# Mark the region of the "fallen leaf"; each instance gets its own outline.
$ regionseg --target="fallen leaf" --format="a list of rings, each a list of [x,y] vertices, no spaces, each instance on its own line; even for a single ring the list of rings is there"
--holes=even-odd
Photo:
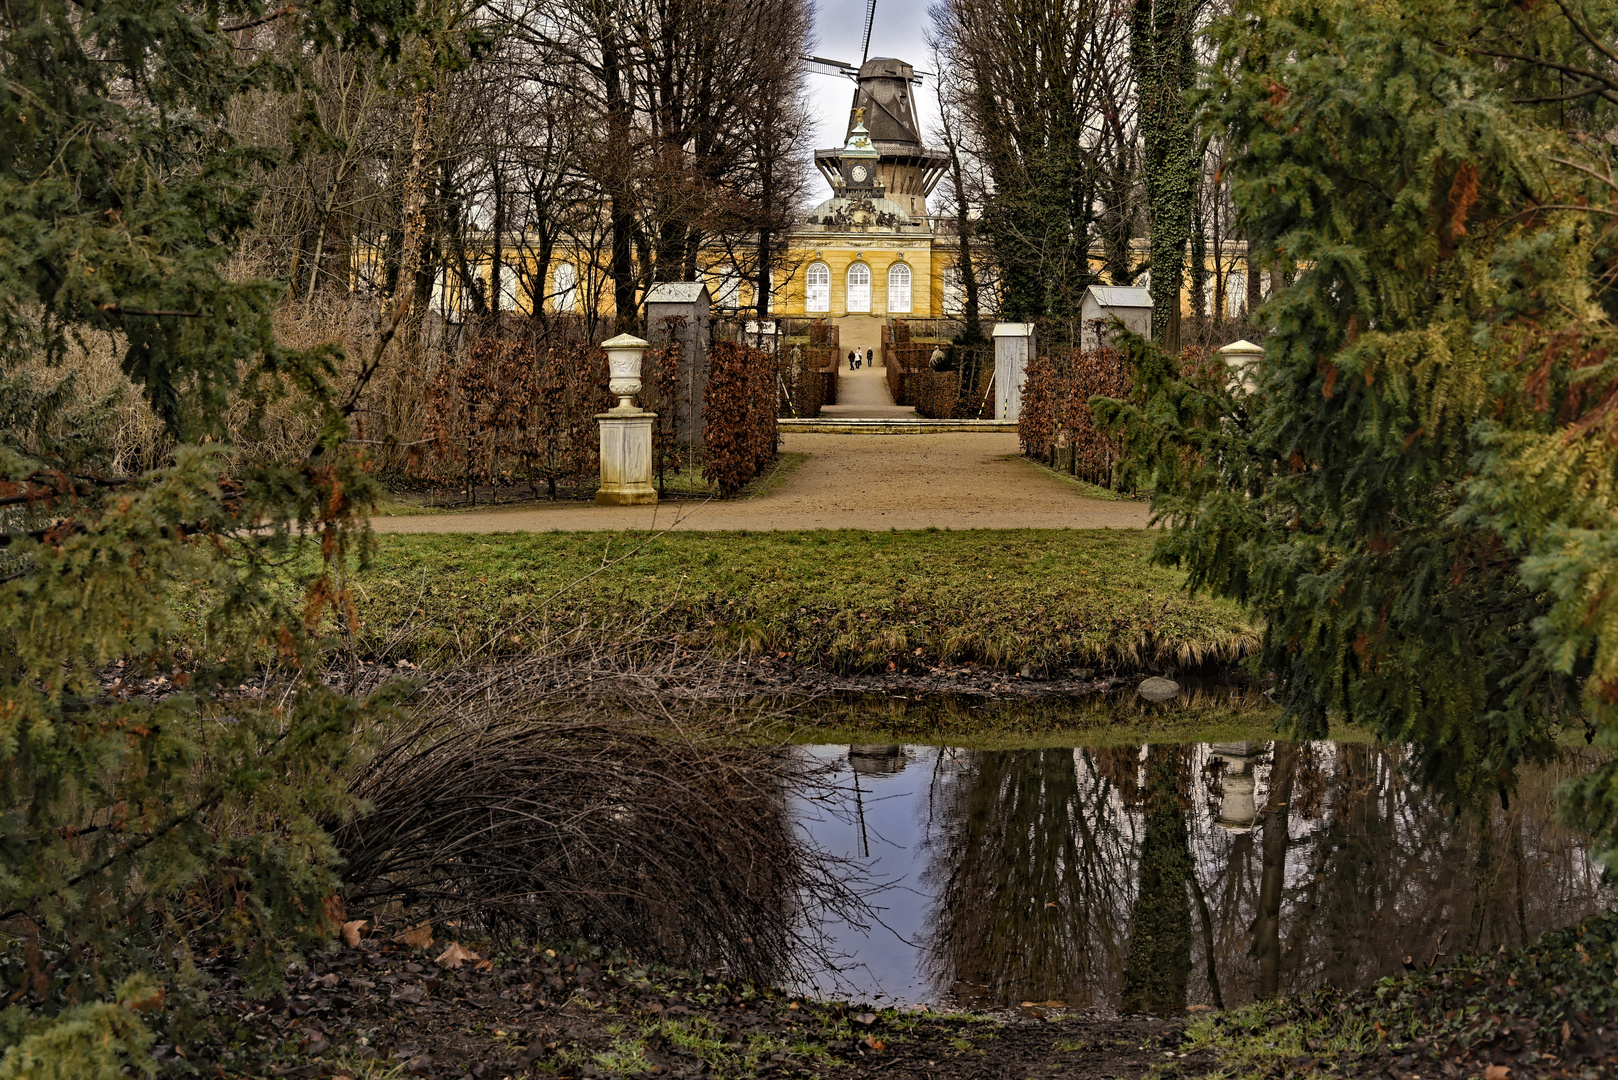
[[[492,971],[494,965],[492,961],[488,959],[479,959],[474,965],[474,970],[481,972],[487,972]]]
[[[1486,1067],[1484,1074],[1484,1080],[1509,1080],[1510,1074],[1510,1069],[1507,1065],[1491,1064]]]
[[[402,988],[390,995],[390,1001],[413,1005],[420,1004],[426,999],[426,989],[420,985],[411,985]]]
[[[1213,1011],[1213,1007],[1205,1004],[1193,1004],[1186,1007],[1188,1012],[1196,1012]]]
[[[466,960],[479,961],[483,959],[475,952],[466,948],[457,942],[452,942],[436,959],[436,963],[443,968],[458,969]]]
[[[402,943],[411,947],[425,949],[433,944],[431,923],[425,923],[396,935],[392,940]]]
[[[369,928],[368,920],[359,919],[343,922],[341,929],[341,934],[345,943],[352,947],[358,947],[365,930]]]
[[[873,1024],[877,1018],[876,1014],[867,1012],[860,1014],[855,1018],[855,1022],[867,1026]]]
[[[323,899],[322,903],[323,911],[326,916],[329,925],[336,926],[343,924],[346,919],[346,911],[343,899],[340,894],[334,893]]]
[[[882,1041],[874,1035],[866,1037],[862,1042],[871,1049],[879,1051],[884,1049],[885,1047]]]

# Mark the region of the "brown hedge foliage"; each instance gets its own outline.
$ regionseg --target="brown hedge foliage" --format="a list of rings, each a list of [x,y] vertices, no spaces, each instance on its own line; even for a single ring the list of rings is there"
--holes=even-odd
[[[479,485],[526,485],[534,496],[555,499],[563,489],[578,492],[593,490],[599,478],[599,433],[595,416],[616,404],[608,389],[609,376],[605,354],[598,345],[580,342],[552,346],[535,333],[512,336],[486,335],[473,340],[461,356],[444,359],[426,390],[423,451],[413,457],[413,472],[427,481],[461,488],[473,502]],[[642,405],[661,414],[654,432],[654,465],[661,473],[673,451],[672,420],[665,421],[657,405],[672,398],[680,347],[677,342],[666,348],[648,350],[644,359]]]
[[[704,477],[724,498],[735,494],[767,464],[775,459],[777,451],[776,359],[770,352],[730,342],[714,342],[709,349],[710,370],[705,399],[702,464]]]
[[[780,404],[783,415],[810,418],[817,417],[823,405],[834,404],[838,362],[835,345],[812,344],[784,346],[779,355],[779,373],[785,393]]]
[[[1105,347],[1094,350],[1065,350],[1037,357],[1028,366],[1019,422],[1019,436],[1023,453],[1094,483],[1110,486],[1120,448],[1116,439],[1097,429],[1088,404],[1092,396],[1124,397],[1130,389],[1130,379],[1124,355],[1116,349]]]
[[[886,379],[895,404],[915,406],[921,417],[939,419],[977,418],[993,405],[984,397],[993,369],[992,354],[985,361],[986,347],[941,346],[948,351],[953,350],[960,370],[939,372],[932,371],[930,363],[933,351],[941,345],[937,342],[914,342],[909,340],[908,329],[899,324],[894,341],[886,346]],[[962,385],[962,370],[977,377],[972,385]]]

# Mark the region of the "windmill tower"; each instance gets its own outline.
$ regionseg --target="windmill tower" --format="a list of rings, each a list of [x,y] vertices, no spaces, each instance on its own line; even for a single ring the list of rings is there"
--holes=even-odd
[[[867,136],[878,155],[876,172],[887,199],[905,211],[914,222],[925,222],[929,216],[926,201],[948,169],[948,153],[924,146],[912,90],[921,84],[921,77],[911,65],[897,58],[864,56],[858,69],[847,63],[804,57],[819,72],[850,78],[856,84],[843,147],[815,151],[815,165],[835,190],[844,174],[843,158],[846,145],[853,143],[859,116],[863,115]],[[868,0],[863,52],[868,54],[876,0]]]

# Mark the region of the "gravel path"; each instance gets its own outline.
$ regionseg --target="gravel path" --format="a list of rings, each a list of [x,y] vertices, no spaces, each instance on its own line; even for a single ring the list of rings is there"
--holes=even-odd
[[[1015,456],[1019,445],[1015,434],[969,433],[888,436],[791,433],[782,437],[782,449],[811,455],[788,479],[762,496],[726,501],[677,501],[654,507],[599,507],[574,501],[442,514],[373,519],[377,532],[455,532],[648,530],[670,528],[705,531],[746,530],[980,528],[1143,528],[1149,517],[1144,502],[1104,501],[1082,497],[1078,488]]]
[[[837,390],[837,404],[824,406],[820,416],[831,418],[904,418],[917,416],[914,407],[896,406],[886,381],[884,369],[863,366],[857,370],[849,371],[846,358],[840,366]]]

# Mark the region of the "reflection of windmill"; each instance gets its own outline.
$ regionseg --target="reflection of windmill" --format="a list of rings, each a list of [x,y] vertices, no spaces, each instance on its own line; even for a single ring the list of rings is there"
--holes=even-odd
[[[851,79],[856,85],[844,139],[855,127],[857,109],[863,109],[870,140],[880,154],[877,170],[885,189],[885,197],[901,206],[915,221],[926,217],[926,200],[947,171],[948,153],[925,148],[911,88],[921,85],[922,75],[912,65],[890,57],[869,57],[869,51],[876,1],[868,0],[861,65],[811,56],[801,57],[819,73]],[[814,162],[829,184],[836,188],[844,147],[815,151]]]

